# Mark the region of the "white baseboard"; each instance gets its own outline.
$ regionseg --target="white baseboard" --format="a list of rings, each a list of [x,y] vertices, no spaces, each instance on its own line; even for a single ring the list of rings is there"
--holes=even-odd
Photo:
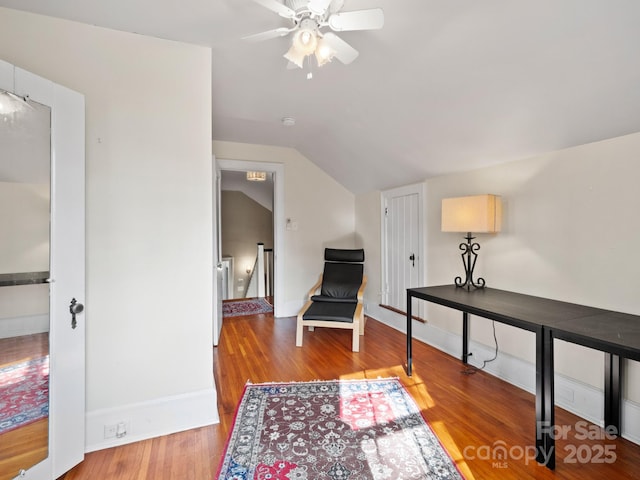
[[[302,308],[305,302],[302,301],[290,301],[283,304],[282,311],[278,311],[278,318],[291,317],[297,317],[298,313]]]
[[[557,373],[555,373],[555,404],[560,407],[592,423],[603,426],[604,422],[604,394],[602,390]],[[500,351],[498,357],[494,362],[487,364],[484,371],[535,395],[535,365],[531,363]],[[460,358],[462,353],[462,336],[427,324],[419,324],[413,323],[413,338],[428,344],[456,358]],[[640,445],[640,404],[623,398],[621,412],[621,437]],[[406,317],[374,305],[368,305],[367,315],[401,332],[406,333]],[[483,359],[493,358],[494,349],[471,340],[468,348],[474,355],[468,358],[471,365],[480,367]]]
[[[49,332],[49,314],[43,314],[41,315],[35,315],[0,319],[0,338],[8,338],[35,334]]]
[[[216,389],[212,388],[196,392],[157,399],[147,402],[143,402],[110,409],[104,409],[88,412],[86,416],[86,427],[85,452],[90,452],[200,427],[219,423],[217,404]],[[105,439],[105,426],[116,426],[121,423],[125,425],[126,434],[120,438],[114,437]]]

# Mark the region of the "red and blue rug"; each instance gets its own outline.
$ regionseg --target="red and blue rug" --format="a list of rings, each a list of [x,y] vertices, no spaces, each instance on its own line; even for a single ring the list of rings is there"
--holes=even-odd
[[[14,364],[0,368],[0,434],[5,433],[19,427],[48,416],[49,399],[49,357],[45,356]]]
[[[273,312],[273,306],[267,302],[264,298],[251,298],[247,299],[226,301],[223,302],[223,317],[227,317],[246,316]]]
[[[313,480],[418,479],[461,480],[462,476],[421,414],[419,409],[397,378],[389,379],[260,384],[247,384],[238,408],[230,436],[216,478],[226,480]]]

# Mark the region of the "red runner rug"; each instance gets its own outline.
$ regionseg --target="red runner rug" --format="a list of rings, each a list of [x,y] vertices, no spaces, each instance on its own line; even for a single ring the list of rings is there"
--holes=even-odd
[[[293,479],[308,480],[421,479],[458,480],[463,478],[431,429],[423,418],[418,407],[397,379],[301,382],[297,383],[253,384],[246,385],[226,448],[218,470],[218,479],[233,480]]]
[[[269,313],[273,312],[273,306],[267,302],[264,298],[250,298],[250,299],[223,301],[223,317],[227,317],[244,316]]]
[[[14,364],[0,368],[0,434],[44,418],[48,415],[49,377],[49,357],[45,356]]]

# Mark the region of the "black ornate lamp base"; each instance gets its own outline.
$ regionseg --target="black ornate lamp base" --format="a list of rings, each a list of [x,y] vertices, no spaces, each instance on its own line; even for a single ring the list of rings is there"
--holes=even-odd
[[[478,255],[476,252],[480,249],[480,245],[471,241],[475,239],[469,231],[466,237],[466,243],[462,243],[458,246],[462,252],[461,255],[465,271],[465,277],[464,282],[461,276],[455,277],[455,286],[469,290],[473,287],[477,289],[485,288],[485,281],[482,277],[474,281],[473,274],[474,269]]]

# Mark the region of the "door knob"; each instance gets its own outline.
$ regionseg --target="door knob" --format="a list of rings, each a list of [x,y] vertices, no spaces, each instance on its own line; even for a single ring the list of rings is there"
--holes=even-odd
[[[69,309],[72,317],[71,324],[72,329],[75,329],[77,326],[76,314],[77,314],[81,313],[84,309],[84,305],[80,303],[79,304],[75,298],[73,298],[70,303],[70,305]]]
[[[412,262],[412,267],[415,267],[415,254],[412,253],[409,258]]]

